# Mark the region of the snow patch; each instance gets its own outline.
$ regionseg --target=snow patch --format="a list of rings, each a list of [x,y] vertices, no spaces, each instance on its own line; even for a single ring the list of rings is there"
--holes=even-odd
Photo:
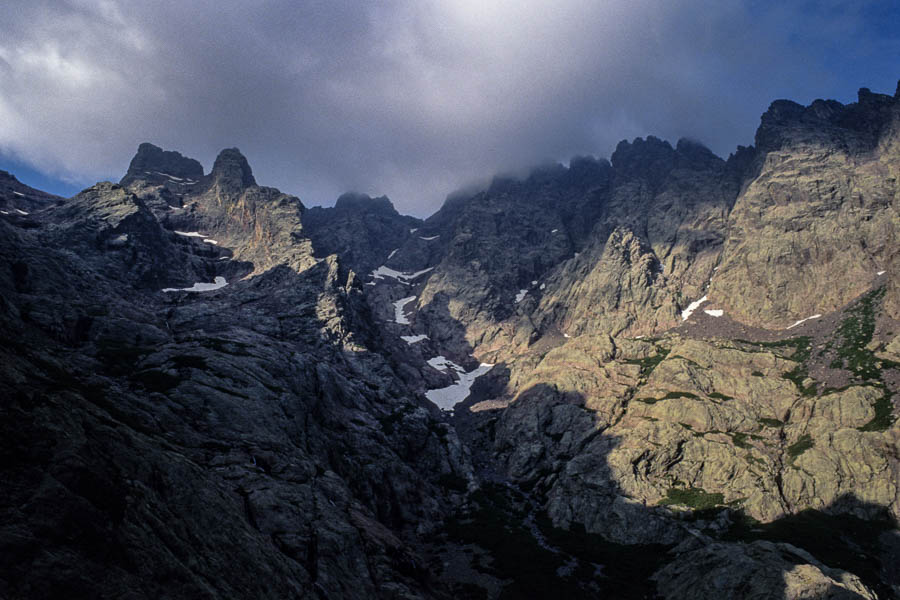
[[[227,285],[226,279],[220,276],[216,276],[213,283],[204,283],[200,282],[193,284],[193,286],[189,288],[164,288],[161,292],[177,292],[181,291],[192,292],[201,292],[217,290]]]
[[[707,301],[707,296],[704,295],[702,298],[689,304],[687,308],[681,312],[683,321],[686,321],[693,313],[703,302]]]
[[[0,214],[1,213],[5,215],[9,215],[9,212],[4,210],[0,210]]]
[[[184,232],[176,230],[175,229],[174,233],[181,236],[188,237],[192,237],[203,238],[206,236],[205,235],[195,231],[191,232]]]
[[[402,338],[409,346],[418,342],[430,338],[424,334],[419,335],[407,336],[401,336],[401,340]]]
[[[413,228],[409,230],[410,234],[414,234],[417,230],[418,232],[418,228]]]
[[[465,400],[469,395],[471,386],[478,377],[488,372],[493,366],[492,364],[482,363],[477,368],[472,371],[467,373],[457,365],[445,359],[444,360],[458,372],[458,381],[454,384],[444,388],[429,390],[425,393],[427,398],[442,410],[452,410],[455,405]]]
[[[395,279],[400,282],[408,285],[408,280],[412,280],[434,269],[433,267],[412,273],[406,273],[400,272],[382,265],[372,272],[370,276],[374,279],[382,279],[385,277],[390,277]]]
[[[411,324],[404,312],[405,305],[415,300],[416,296],[414,296],[404,298],[393,303],[395,310],[395,322],[399,324]]]
[[[540,290],[544,290],[546,288],[546,284],[542,283],[539,288]]]
[[[464,369],[460,366],[451,361],[442,355],[431,358],[427,362],[428,364],[439,371],[446,372],[449,367],[459,372],[464,372]]]
[[[160,172],[156,171],[158,172],[153,172],[156,174],[169,178],[169,179],[174,181],[179,182],[183,181],[183,178],[179,178],[169,174]]]
[[[16,208],[15,211],[21,215],[27,216],[28,214],[29,216],[29,212],[24,211],[20,209]]]
[[[708,315],[715,317],[719,317],[723,316],[724,312],[722,309],[709,309],[703,311]]]
[[[387,260],[389,260],[397,253],[399,249],[394,249],[389,255],[387,258]]]
[[[821,318],[822,314],[816,314],[797,321],[785,329],[791,329],[802,324],[803,323],[809,320],[811,320]]]
[[[13,191],[13,195],[14,194],[21,197],[25,197],[25,194],[22,193],[17,191]]]
[[[876,275],[879,276],[883,275],[886,271],[882,270],[877,272]]]
[[[563,334],[564,338],[570,338],[571,336],[569,334],[565,333]]]
[[[438,235],[434,235],[436,236],[424,237],[420,236],[420,239],[427,241],[431,241],[438,238],[440,236]]]
[[[531,280],[531,285],[534,286],[536,286],[538,282],[537,280],[533,280],[532,282]]]
[[[527,294],[527,289],[520,289],[515,298],[515,303],[519,303],[524,299]]]
[[[202,241],[205,243],[214,244],[212,245],[217,245],[218,243],[217,241],[212,239],[204,238]]]

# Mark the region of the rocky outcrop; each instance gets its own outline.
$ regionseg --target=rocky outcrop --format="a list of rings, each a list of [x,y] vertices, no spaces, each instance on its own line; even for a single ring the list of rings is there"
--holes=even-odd
[[[719,259],[726,235],[728,213],[749,167],[751,151],[741,150],[726,163],[696,142],[681,140],[676,147],[652,137],[619,144],[611,162],[574,158],[568,169],[559,166],[539,169],[523,180],[497,179],[488,190],[472,196],[456,196],[426,222],[425,230],[440,234],[441,244],[448,244],[437,262],[419,262],[417,268],[435,267],[418,304],[435,335],[442,335],[458,321],[466,331],[464,343],[491,362],[517,355],[542,335],[555,335],[561,331],[660,332],[676,324],[675,314],[704,293]],[[618,230],[629,231],[627,245],[637,244],[634,267],[630,266],[632,250],[622,250]],[[620,275],[630,281],[619,285]],[[615,242],[606,252],[608,239]]]
[[[54,202],[61,200],[60,197],[30,187],[22,183],[13,175],[5,171],[0,170],[0,211],[0,215],[16,219],[27,216],[31,213],[42,209]]]
[[[303,220],[306,231],[313,243],[315,255],[321,258],[335,253],[340,256],[342,264],[351,269],[361,276],[366,276],[381,265],[399,264],[400,248],[411,238],[410,230],[421,227],[421,220],[407,216],[400,216],[387,197],[373,198],[363,194],[345,194],[338,198],[333,208],[312,207],[304,215]],[[396,264],[390,261],[396,257]]]
[[[900,126],[900,102],[893,98],[861,90],[858,103],[845,106],[833,101],[816,101],[807,108],[787,101],[776,101],[764,116],[757,136],[759,173],[742,193],[729,217],[729,237],[719,270],[710,285],[710,298],[721,302],[731,316],[745,323],[770,328],[784,328],[801,318],[838,309],[874,284],[877,272],[887,269],[897,254],[897,173]]]
[[[670,328],[678,323],[678,309],[672,291],[668,289],[662,267],[653,251],[629,230],[620,228],[615,230],[605,242],[592,244],[577,257],[565,263],[558,272],[549,277],[534,318],[539,329],[548,330],[555,327],[568,335],[580,335],[586,333],[605,333],[616,335],[626,331],[633,334],[646,334]]]
[[[654,576],[662,596],[667,600],[687,599],[746,598],[781,598],[788,600],[814,598],[841,600],[874,600],[879,597],[853,574],[826,566],[805,551],[792,545],[758,541],[748,545],[715,543],[702,546],[692,551],[681,553],[679,557]]]
[[[136,155],[132,159],[126,174],[119,183],[124,186],[128,186],[137,181],[162,183],[167,180],[177,183],[188,181],[198,182],[204,175],[202,166],[198,161],[183,156],[177,151],[166,151],[150,143],[143,143],[139,145]]]

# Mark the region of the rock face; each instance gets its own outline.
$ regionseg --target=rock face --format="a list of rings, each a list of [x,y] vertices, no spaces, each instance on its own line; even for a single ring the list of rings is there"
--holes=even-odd
[[[720,268],[710,285],[710,297],[721,301],[728,312],[743,322],[770,328],[784,327],[811,314],[833,312],[872,286],[877,272],[887,269],[898,253],[897,180],[897,158],[900,147],[900,101],[862,89],[857,103],[848,106],[832,101],[817,101],[807,107],[784,101],[774,102],[763,118],[757,137],[759,174],[744,190],[729,218],[729,237]],[[741,295],[739,289],[749,287],[755,292]],[[835,280],[845,281],[847,285],[833,286]]]
[[[900,396],[897,172],[900,167],[899,99],[861,90],[857,104],[774,102],[764,116],[753,148],[740,148],[725,161],[690,139],[673,145],[653,137],[620,143],[610,161],[583,157],[451,196],[439,212],[425,220],[398,215],[388,199],[346,193],[333,208],[306,208],[298,198],[257,184],[247,159],[236,149],[223,150],[207,176],[195,160],[143,143],[120,184],[100,183],[69,199],[56,198],[0,176],[0,334],[0,473],[7,492],[0,501],[0,597],[412,598],[612,597],[631,598],[893,598],[900,592],[900,433],[894,400]],[[431,398],[455,406],[452,413],[438,411]]]
[[[385,359],[365,345],[376,338],[356,279],[341,274],[336,259],[296,258],[310,243],[303,239],[279,256],[277,244],[265,247],[270,261],[279,265],[247,281],[238,280],[255,266],[233,259],[233,251],[167,230],[165,224],[132,189],[151,195],[147,185],[124,187],[104,183],[36,215],[36,226],[3,220],[0,242],[6,266],[0,273],[3,306],[2,467],[6,491],[2,503],[0,586],[4,597],[39,597],[126,595],[130,597],[422,597],[440,593],[409,544],[436,524],[450,499],[440,491],[442,478],[466,480],[472,473],[458,439],[402,383]],[[275,191],[251,186],[235,198],[218,189],[221,200],[256,206],[254,225],[265,232],[260,214],[276,217],[286,203],[299,216],[297,205]],[[178,280],[210,281],[220,273],[228,274],[227,287],[204,293],[162,292],[159,288]],[[211,224],[234,208],[226,203],[221,213],[203,211],[216,192],[195,195],[192,219]],[[226,221],[219,230],[237,236],[238,224]]]
[[[27,216],[32,212],[39,210],[60,199],[59,197],[30,187],[22,183],[13,175],[5,171],[0,170],[0,208],[5,216],[10,216],[14,218]]]
[[[412,217],[402,216],[396,211],[387,197],[374,198],[361,194],[345,194],[338,198],[333,208],[314,207],[307,211],[303,220],[314,246],[316,255],[320,257],[336,254],[340,256],[342,264],[361,275],[367,275],[381,265],[389,264],[395,253],[411,236],[410,230],[421,227],[421,220]]]
[[[192,180],[196,181],[203,177],[203,168],[198,161],[183,156],[177,151],[165,151],[151,143],[141,143],[130,164],[127,173],[119,183],[125,187],[138,180],[161,182],[167,180],[175,182],[182,180]]]
[[[666,599],[713,598],[729,597],[802,599],[809,598],[821,598],[855,600],[873,600],[878,597],[854,575],[827,567],[803,550],[787,544],[775,544],[768,542],[755,542],[749,545],[719,544],[704,545],[701,549],[686,553],[655,576]]]

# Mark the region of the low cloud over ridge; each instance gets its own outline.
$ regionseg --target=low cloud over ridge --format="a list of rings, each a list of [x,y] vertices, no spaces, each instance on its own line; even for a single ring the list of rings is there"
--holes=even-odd
[[[329,204],[347,189],[391,196],[400,211],[424,216],[434,211],[452,189],[492,173],[579,154],[608,155],[619,139],[652,134],[673,140],[690,135],[724,156],[738,144],[750,144],[760,114],[776,96],[806,102],[830,94],[848,102],[859,85],[891,92],[898,73],[888,72],[900,48],[877,3],[798,3],[799,9],[750,0],[578,1],[425,2],[390,0],[381,3],[268,1],[260,2],[217,1],[141,3],[113,0],[6,2],[0,10],[0,153],[77,183],[121,177],[138,143],[146,140],[200,159],[208,170],[218,149],[237,145],[248,157],[260,182],[298,195],[308,204]]]

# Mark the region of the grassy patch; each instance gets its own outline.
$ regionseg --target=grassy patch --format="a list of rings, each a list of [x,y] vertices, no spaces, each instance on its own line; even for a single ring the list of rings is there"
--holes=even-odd
[[[697,395],[689,392],[669,392],[661,399],[670,399],[689,398],[692,399],[699,399]]]
[[[780,420],[776,419],[766,418],[759,418],[758,421],[763,425],[769,427],[775,428],[779,428],[784,426],[784,422]]]
[[[670,351],[668,349],[656,347],[656,354],[645,358],[637,359],[627,359],[624,361],[628,364],[636,364],[640,366],[640,377],[647,377],[656,367],[660,363],[667,357]]]
[[[670,488],[667,492],[667,497],[659,502],[659,505],[684,505],[696,510],[708,510],[724,504],[724,498],[722,493],[709,493],[701,488]]]
[[[711,398],[718,399],[724,401],[729,401],[734,399],[733,397],[717,392],[712,392],[707,395]]]
[[[871,421],[858,428],[861,431],[866,432],[885,431],[894,423],[892,396],[889,392],[885,391],[882,397],[876,400],[874,407],[875,415]]]
[[[736,432],[731,434],[732,440],[735,446],[748,449],[752,447],[747,441],[748,436],[744,433],[740,432]]]
[[[792,445],[788,446],[787,451],[788,456],[793,460],[814,446],[814,442],[809,434],[804,434]]]
[[[871,342],[875,327],[875,307],[884,295],[884,287],[863,296],[855,306],[847,311],[846,316],[837,330],[836,350],[838,358],[832,362],[832,366],[839,364],[839,368],[843,368],[852,372],[859,377],[865,380],[876,379],[880,378],[880,367],[874,353],[865,347]]]
[[[633,400],[647,404],[654,404],[660,401],[661,399],[654,398],[650,397],[642,397],[640,398],[636,398]]]

